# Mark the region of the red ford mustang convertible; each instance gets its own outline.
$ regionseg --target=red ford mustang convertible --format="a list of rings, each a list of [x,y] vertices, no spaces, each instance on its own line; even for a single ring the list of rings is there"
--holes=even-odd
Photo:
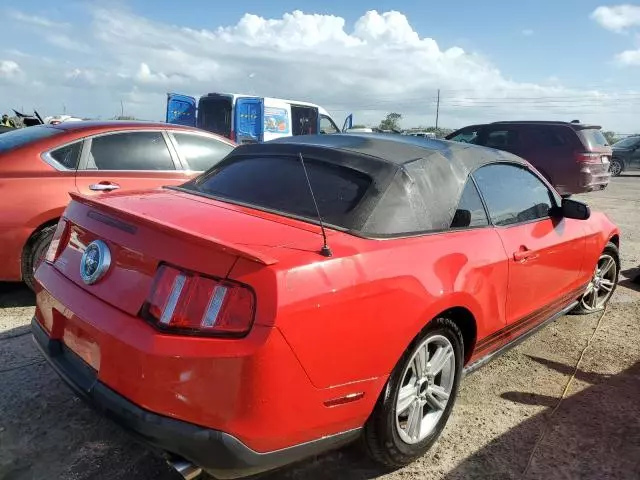
[[[146,442],[166,452],[186,477],[201,468],[220,478],[235,478],[272,469],[360,438],[372,458],[390,467],[404,466],[424,454],[436,440],[450,415],[462,377],[548,322],[569,311],[588,313],[603,309],[617,285],[619,231],[607,217],[574,200],[562,199],[528,163],[513,155],[478,146],[397,136],[367,134],[295,137],[264,144],[242,145],[209,171],[181,186],[90,198],[74,194],[37,273],[37,310],[32,325],[35,341],[58,374],[83,398]]]

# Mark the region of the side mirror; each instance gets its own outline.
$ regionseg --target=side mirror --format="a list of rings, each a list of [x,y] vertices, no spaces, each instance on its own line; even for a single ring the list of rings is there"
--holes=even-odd
[[[561,206],[557,210],[557,215],[566,218],[580,220],[585,220],[589,219],[591,214],[590,207],[585,203],[573,200],[567,198],[563,198]]]
[[[452,221],[451,228],[465,228],[471,226],[471,212],[468,210],[462,210],[458,209],[455,213],[454,217]]]

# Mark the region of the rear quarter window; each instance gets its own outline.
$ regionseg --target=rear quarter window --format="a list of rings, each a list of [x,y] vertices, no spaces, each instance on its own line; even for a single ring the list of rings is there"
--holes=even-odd
[[[53,128],[41,126],[32,126],[13,130],[0,135],[0,153],[23,146],[35,141],[57,135],[61,133],[60,130]]]
[[[578,134],[581,138],[588,148],[592,149],[596,148],[608,147],[609,144],[606,138],[599,129],[591,128],[580,130],[579,129]]]
[[[298,157],[272,157],[240,158],[226,160],[219,166],[183,187],[214,197],[263,209],[315,220],[317,215],[302,165]],[[372,178],[365,174],[347,167],[305,158],[305,164],[322,219],[329,224],[344,228],[350,228],[348,218],[359,203],[372,183]]]

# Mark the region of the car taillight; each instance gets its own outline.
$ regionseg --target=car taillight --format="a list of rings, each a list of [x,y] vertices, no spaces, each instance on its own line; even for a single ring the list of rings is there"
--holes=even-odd
[[[576,161],[580,163],[602,163],[602,154],[598,153],[586,152],[576,152],[575,155]]]
[[[236,138],[235,132],[232,129],[230,132],[229,138],[230,140],[235,142]]]
[[[225,280],[219,280],[167,266],[162,264],[158,269],[152,289],[146,304],[146,314],[159,328],[178,332],[193,333],[200,333],[227,336],[244,336],[250,329],[253,321],[255,302],[253,291],[246,286]]]
[[[44,258],[48,263],[54,263],[62,251],[68,241],[68,224],[65,219],[61,219],[58,224],[53,236],[50,244]]]

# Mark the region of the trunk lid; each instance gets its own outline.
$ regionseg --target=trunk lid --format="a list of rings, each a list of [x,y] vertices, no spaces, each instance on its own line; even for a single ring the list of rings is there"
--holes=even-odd
[[[286,259],[288,255],[314,254],[321,245],[318,226],[313,225],[172,190],[159,189],[145,192],[130,192],[106,196],[98,199],[74,194],[64,216],[67,222],[67,240],[54,264],[59,271],[78,286],[131,315],[137,315],[150,293],[158,265],[164,262],[182,269],[220,278],[226,278],[237,260],[242,257],[264,268]],[[90,243],[100,239],[108,247],[111,258],[110,265],[104,276],[93,284],[86,284],[81,275],[82,256]]]

